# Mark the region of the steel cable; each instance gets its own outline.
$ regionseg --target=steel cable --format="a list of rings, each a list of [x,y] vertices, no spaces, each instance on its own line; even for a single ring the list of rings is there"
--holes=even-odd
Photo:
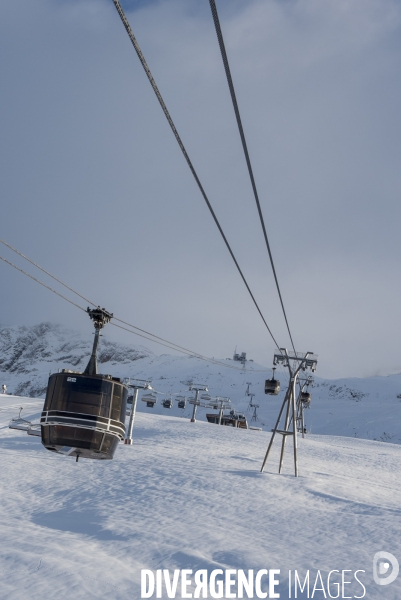
[[[267,329],[278,350],[279,346],[270,329],[236,259],[234,254],[214,211],[199,179],[176,128],[153,77],[148,66],[141,50],[122,8],[118,0],[113,0],[115,6],[128,35],[142,65],[158,100],[176,139],[179,146],[192,173],[194,178],[205,201],[228,250],[247,289],[262,319],[264,324]]]
[[[231,97],[236,118],[244,152],[249,174],[254,195],[260,220],[271,265],[279,297],[287,328],[294,352],[295,348],[287,317],[278,280],[271,250],[267,234],[262,211],[251,164],[239,110],[233,83],[220,24],[215,0],[209,0],[210,5],[221,54]]]
[[[176,344],[137,327],[123,320],[113,317],[116,320],[131,328],[130,330],[115,323],[109,323],[115,327],[122,329],[142,338],[186,355],[208,362],[236,370],[242,370],[232,365],[230,365],[216,359],[210,358]],[[47,289],[81,310],[87,312],[85,309],[58,292],[5,258],[0,255],[0,259],[17,270]],[[72,288],[68,286],[59,279],[41,267],[33,261],[5,242],[2,242],[19,255],[55,280],[62,285],[80,297],[86,300],[86,298]],[[259,372],[260,370],[254,369],[253,372]],[[148,335],[143,335],[144,332]],[[136,333],[139,331],[143,333]],[[132,331],[134,328],[136,331]],[[96,305],[90,302],[91,304]]]
[[[63,282],[46,270],[26,256],[5,241],[0,238],[0,242],[30,263],[46,274],[72,292],[90,304],[96,307],[97,305],[88,299],[86,298]]]
[[[126,331],[135,335],[153,342],[173,350],[180,352],[189,356],[195,358],[221,366],[232,369],[242,371],[242,369],[222,362],[216,359],[206,357],[200,354],[182,348],[182,347],[167,343],[159,342],[144,335],[137,333],[137,332],[112,322],[108,323],[113,326]],[[252,369],[252,372],[265,372],[265,370],[256,369]],[[157,339],[163,339],[162,337]]]
[[[98,306],[97,305],[75,290],[69,286],[21,252],[12,246],[4,240],[0,239],[0,242],[40,270],[85,301],[94,306]],[[168,344],[177,348],[193,355],[197,355],[197,354],[186,348],[173,343],[167,340],[135,326],[125,321],[115,317],[113,317],[115,321],[119,322],[152,337]],[[26,273],[11,263],[8,263],[11,265],[30,277],[30,275]],[[34,278],[36,281],[47,287],[38,280]],[[9,262],[5,259],[2,259],[6,262]],[[52,288],[47,288],[52,290]]]
[[[49,286],[39,280],[22,269],[6,259],[0,255],[0,259],[22,273],[35,281],[52,292],[76,307],[85,312],[86,312],[86,310],[77,304],[61,294]]]

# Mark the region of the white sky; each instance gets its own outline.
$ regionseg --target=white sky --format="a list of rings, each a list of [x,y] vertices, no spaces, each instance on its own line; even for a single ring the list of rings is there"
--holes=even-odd
[[[270,365],[274,347],[238,275],[188,169],[111,1],[18,0],[0,5],[1,98],[1,237],[117,316],[191,349],[211,356],[230,357],[235,346],[262,364]],[[319,353],[319,376],[335,376],[382,374],[401,370],[399,302],[401,151],[400,120],[401,4],[395,0],[218,0],[221,22],[264,215],[296,349]],[[289,345],[251,190],[207,0],[166,0],[124,4],[132,27],[193,162],[247,278],[280,345]],[[87,317],[2,263],[2,323],[9,325],[51,320],[92,332]],[[108,328],[107,336],[136,344],[136,337]],[[24,267],[20,259],[2,247],[1,254]]]

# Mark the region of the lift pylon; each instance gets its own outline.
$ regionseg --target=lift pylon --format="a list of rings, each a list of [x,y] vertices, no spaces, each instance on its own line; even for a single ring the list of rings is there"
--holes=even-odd
[[[251,420],[252,423],[254,420],[255,424],[257,420],[258,422],[258,417],[257,410],[259,407],[259,405],[257,404],[252,404],[254,411]]]
[[[249,393],[248,395],[250,398],[249,403],[247,409],[248,410],[249,410],[255,406],[253,403],[253,399],[255,395],[254,393]]]
[[[201,391],[208,392],[208,387],[205,385],[200,385],[191,383],[189,386],[189,391],[195,391],[195,396],[193,399],[189,400],[189,403],[193,405],[193,413],[190,422],[196,422],[196,415],[197,407],[201,405],[201,403],[199,399],[199,392]]]
[[[277,419],[267,451],[260,471],[263,472],[273,444],[275,437],[277,433],[282,435],[282,441],[279,468],[279,473],[281,473],[283,462],[286,440],[288,436],[293,436],[294,465],[295,477],[298,477],[297,447],[297,427],[296,386],[298,375],[301,370],[311,369],[313,373],[317,366],[317,356],[310,352],[303,353],[295,352],[290,352],[286,349],[280,347],[280,353],[275,353],[273,363],[275,365],[281,364],[289,370],[289,385]],[[280,423],[285,409],[285,418],[283,427],[280,429]],[[292,423],[292,430],[289,428]]]
[[[145,390],[153,390],[153,389],[149,381],[135,379],[133,384],[129,381],[126,385],[134,391],[132,405],[130,415],[129,424],[124,442],[124,444],[131,445],[133,444],[133,429],[136,412],[137,403],[138,397],[138,392],[140,389]]]
[[[298,430],[302,435],[304,439],[306,431],[304,417],[304,412],[305,408],[309,408],[311,400],[311,395],[308,391],[309,384],[313,386],[313,376],[309,376],[306,378],[299,378],[298,382],[300,389],[296,405],[297,405],[297,422]]]

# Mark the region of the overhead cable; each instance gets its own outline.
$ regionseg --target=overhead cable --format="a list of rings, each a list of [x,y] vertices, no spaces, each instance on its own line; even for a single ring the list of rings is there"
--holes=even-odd
[[[113,317],[116,320],[130,327],[131,329],[122,326],[115,323],[109,323],[118,328],[123,329],[137,336],[160,345],[198,359],[236,370],[242,370],[232,365],[230,365],[216,359],[210,358],[196,352],[192,351],[137,327],[123,320]],[[87,312],[85,309],[58,292],[5,258],[0,255],[0,259],[39,284],[81,310]],[[11,249],[35,266],[47,274],[62,285],[80,297],[84,299],[86,298],[38,265],[8,244],[3,242]],[[144,332],[148,335],[143,335]],[[254,372],[259,371],[255,369]],[[133,331],[132,329],[138,330]],[[136,332],[140,331],[143,333]]]
[[[186,348],[171,342],[165,339],[155,335],[149,332],[127,322],[118,318],[114,317],[114,321],[117,321],[129,327],[148,335],[152,336],[153,340],[152,341],[160,340],[160,341],[168,344],[175,347],[174,349],[188,353],[194,356],[197,356],[204,359],[205,357]],[[124,329],[123,327],[120,328]],[[163,345],[165,344],[160,344]]]
[[[264,220],[254,177],[245,137],[237,101],[231,74],[220,24],[215,0],[209,0],[219,45],[229,88],[235,114],[241,139],[253,191],[261,224],[269,257],[279,297],[287,328],[294,352],[295,348],[287,317],[277,276],[272,254],[267,234]]]
[[[28,273],[11,262],[4,258],[5,257],[0,256],[0,259],[11,266],[30,278],[60,297],[81,310],[85,311],[86,313],[86,310],[77,304],[47,285]]]
[[[75,290],[64,283],[56,277],[46,270],[29,258],[9,244],[4,240],[0,239],[0,242],[33,265],[40,270],[62,285],[66,288],[71,291],[85,301],[94,306],[98,306],[88,299],[83,296]]]
[[[159,342],[144,335],[137,333],[137,332],[112,322],[108,323],[113,326],[126,331],[135,335],[151,341],[156,343],[160,345],[187,355],[194,358],[197,358],[204,361],[224,367],[242,371],[242,369],[215,359],[206,357],[200,354],[187,350],[182,349],[182,347],[174,347],[166,343]],[[265,372],[265,370],[257,369],[252,369],[252,372]]]
[[[118,13],[141,63],[158,100],[181,150],[205,201],[219,231],[232,258],[243,281],[262,319],[264,324],[267,329],[278,350],[279,346],[270,329],[239,265],[214,211],[192,163],[170,115],[141,50],[122,8],[118,0],[113,0]]]
[[[187,348],[183,347],[161,337],[157,336],[130,323],[114,316],[113,319],[127,326],[151,337],[151,338],[138,334],[137,335],[144,338],[169,348],[189,355],[198,357],[204,360],[209,360],[215,362],[215,359],[210,359],[198,353],[192,351]],[[72,288],[28,257],[2,239],[0,239],[0,242],[40,270],[49,276],[67,289],[94,306],[98,306],[89,300],[84,296]],[[5,259],[1,259],[9,264],[48,289],[70,302],[72,302],[39,280],[33,277],[12,263]],[[236,368],[218,361],[217,362],[231,368]],[[155,340],[161,340],[162,344]],[[80,308],[77,304],[72,303]],[[120,327],[122,329],[126,328]]]

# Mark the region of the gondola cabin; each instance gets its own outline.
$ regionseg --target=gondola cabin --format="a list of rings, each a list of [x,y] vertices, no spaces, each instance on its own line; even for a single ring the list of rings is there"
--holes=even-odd
[[[267,379],[265,382],[265,394],[274,395],[278,395],[278,394],[280,390],[280,381],[275,379],[275,366],[273,369],[273,375],[272,379]]]
[[[186,397],[181,395],[178,395],[176,398],[176,400],[178,404],[178,408],[181,409],[185,409],[186,407]]]
[[[128,392],[128,388],[120,382],[119,378],[114,378],[109,375],[87,375],[66,370],[50,376],[44,407],[41,418],[42,443],[48,450],[72,456],[96,459],[112,459],[119,441],[123,441],[125,436],[125,420]]]
[[[303,404],[308,405],[311,403],[311,393],[305,391],[301,391],[300,395],[300,399]]]

